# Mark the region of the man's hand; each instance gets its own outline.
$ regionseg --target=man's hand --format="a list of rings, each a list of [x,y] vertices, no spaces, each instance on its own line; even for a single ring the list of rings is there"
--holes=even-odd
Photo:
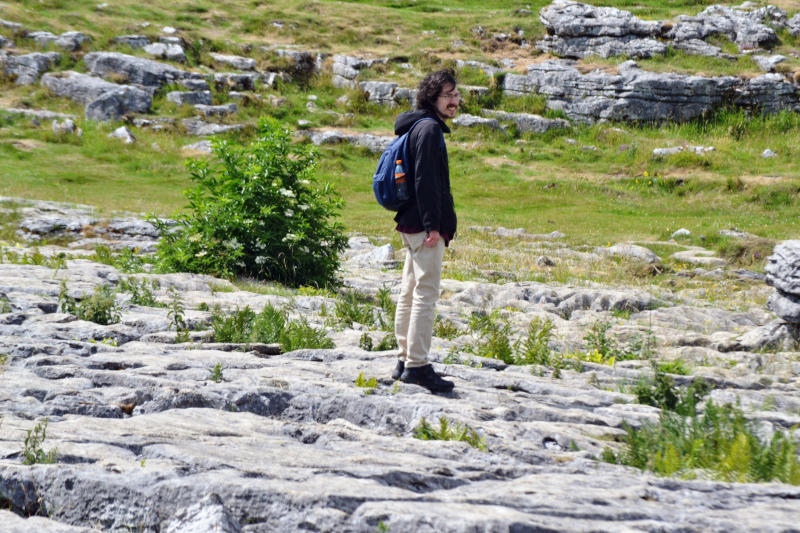
[[[435,247],[438,243],[441,237],[438,231],[432,229],[429,233],[425,240],[424,239],[423,245],[427,247]]]

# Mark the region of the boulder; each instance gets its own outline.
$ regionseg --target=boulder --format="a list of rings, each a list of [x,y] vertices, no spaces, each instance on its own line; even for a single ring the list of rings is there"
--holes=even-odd
[[[662,260],[656,254],[646,247],[627,243],[620,243],[607,247],[598,248],[595,250],[603,255],[625,257],[647,263],[658,263]]]
[[[50,32],[46,31],[33,31],[26,34],[27,38],[33,39],[37,46],[42,47],[48,46],[56,41],[57,36]]]
[[[416,97],[416,90],[408,89],[399,87],[397,83],[380,81],[368,81],[358,83],[359,89],[364,93],[369,101],[380,104],[393,106],[402,103],[412,103]]]
[[[207,81],[203,79],[197,78],[187,78],[179,81],[178,84],[183,87],[191,91],[209,91],[210,87]]]
[[[183,47],[178,44],[169,44],[160,42],[145,45],[143,48],[144,52],[152,56],[163,59],[184,63],[187,61]]]
[[[55,44],[61,48],[68,51],[76,51],[81,49],[84,43],[92,42],[92,38],[80,32],[74,31],[70,31],[62,34],[55,39]]]
[[[767,261],[765,267],[765,272],[767,276],[766,283],[784,293],[794,295],[800,298],[800,240],[787,240],[776,245],[771,255],[767,257]]]
[[[76,126],[73,120],[67,117],[63,122],[58,122],[57,120],[53,120],[51,124],[52,131],[57,134],[61,135],[68,134],[74,134],[78,136],[78,137],[82,136],[82,130]]]
[[[800,14],[797,14],[787,21],[787,27],[790,34],[795,37],[800,36]]]
[[[256,61],[253,59],[240,56],[215,53],[208,54],[217,62],[239,70],[254,70],[256,66]]]
[[[10,48],[14,47],[14,42],[9,39],[1,35],[0,36],[0,49],[5,48]]]
[[[169,65],[152,60],[115,52],[94,52],[85,55],[83,59],[89,70],[94,74],[103,77],[123,78],[129,83],[152,87],[158,87],[170,83],[174,83],[184,79],[202,79],[202,75],[181,70]]]
[[[0,66],[4,75],[12,78],[17,85],[31,85],[37,83],[41,75],[51,69],[55,63],[61,59],[61,54],[54,52],[46,53],[33,53],[17,56],[12,56],[0,57]]]
[[[152,102],[151,95],[147,91],[131,86],[115,84],[96,77],[70,71],[54,74],[45,74],[41,80],[41,84],[55,94],[86,105],[86,117],[95,120],[115,120],[130,112],[148,112]]]
[[[136,139],[130,130],[126,126],[121,126],[108,135],[109,138],[115,138],[121,140],[125,144],[132,144],[136,142]]]
[[[210,90],[203,90],[201,91],[193,91],[189,92],[185,91],[172,91],[166,94],[166,100],[179,105],[196,105],[200,104],[207,105],[212,105],[212,95]]]
[[[759,67],[762,71],[767,72],[774,72],[777,65],[787,59],[784,55],[772,55],[768,56],[758,55],[751,56],[753,60]]]

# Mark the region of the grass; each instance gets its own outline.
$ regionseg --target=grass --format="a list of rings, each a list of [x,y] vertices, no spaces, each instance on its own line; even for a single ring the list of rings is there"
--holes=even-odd
[[[414,428],[413,433],[414,438],[425,440],[447,440],[462,441],[479,450],[484,451],[488,451],[485,442],[485,438],[480,436],[475,430],[468,425],[450,421],[442,415],[439,419],[439,429],[434,428],[423,416],[418,426]]]

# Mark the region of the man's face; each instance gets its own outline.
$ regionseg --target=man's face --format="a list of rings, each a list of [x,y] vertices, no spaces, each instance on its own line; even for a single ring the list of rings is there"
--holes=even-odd
[[[460,101],[460,96],[455,86],[449,84],[444,86],[436,101],[435,107],[440,117],[444,120],[454,118],[457,112]]]

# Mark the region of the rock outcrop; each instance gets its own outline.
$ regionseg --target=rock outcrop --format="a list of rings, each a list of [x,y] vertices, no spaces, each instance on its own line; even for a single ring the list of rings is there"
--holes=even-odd
[[[122,85],[106,81],[96,77],[71,71],[54,74],[45,74],[41,80],[41,85],[47,88],[55,95],[66,97],[74,101],[85,104],[86,117],[93,120],[116,120],[128,113],[143,113],[149,111],[152,101],[150,93],[146,91],[130,85]]]
[[[463,346],[468,338],[435,338],[431,356],[437,369],[457,383],[451,396],[433,396],[417,386],[390,382],[395,352],[368,352],[356,347],[367,325],[326,328],[324,313],[338,302],[333,295],[258,294],[240,290],[225,280],[189,274],[129,273],[79,257],[89,250],[41,246],[40,255],[63,260],[54,268],[11,261],[6,249],[0,267],[0,372],[0,416],[0,493],[4,530],[87,533],[98,527],[105,531],[376,531],[502,531],[669,530],[724,529],[731,532],[794,529],[800,488],[783,484],[726,483],[705,479],[666,478],[597,460],[603,449],[624,435],[626,424],[636,427],[658,420],[658,409],[636,403],[634,395],[618,391],[648,373],[647,361],[618,362],[615,366],[587,363],[553,378],[543,367],[515,366],[476,357],[458,364],[448,359],[451,346]],[[766,435],[774,429],[789,431],[800,422],[796,352],[750,353],[785,339],[787,329],[762,310],[735,311],[678,302],[640,290],[521,282],[498,284],[444,280],[440,315],[460,325],[470,313],[505,312],[517,335],[535,317],[549,317],[557,332],[551,348],[562,353],[577,349],[590,325],[618,310],[630,316],[614,320],[614,335],[649,333],[657,337],[658,358],[703,362],[686,381],[701,376],[718,386],[711,394],[715,403],[738,401]],[[336,341],[334,349],[281,352],[276,346],[213,343],[208,308],[259,310],[268,302],[325,330]],[[128,216],[107,221],[78,206],[41,203],[19,207],[22,231],[41,237],[106,229],[108,237],[137,234],[151,243],[158,236],[153,226]],[[80,300],[100,286],[120,287],[133,282],[152,288],[157,305],[136,305],[123,289],[117,293],[121,321],[107,326],[77,319],[58,308],[62,292]],[[392,247],[373,245],[363,237],[349,242],[346,284],[397,291],[400,272],[385,269]],[[440,417],[472,427],[483,441],[486,452],[457,441],[423,441],[412,437],[422,417],[436,426]],[[42,450],[59,452],[56,464],[23,465],[21,456],[26,436],[46,416],[48,423]],[[181,301],[192,342],[177,343],[168,305]],[[376,378],[376,387],[366,390],[353,384],[358,374]],[[545,239],[553,255],[562,245]]]
[[[548,98],[548,107],[564,111],[569,118],[584,122],[604,120],[631,121],[637,122],[670,120],[679,122],[693,119],[732,102],[734,106],[775,112],[782,109],[794,110],[799,108],[797,87],[776,74],[768,74],[743,81],[732,76],[710,77],[651,72],[642,70],[632,60],[619,65],[617,73],[598,70],[583,74],[577,69],[575,63],[568,60],[549,60],[530,66],[527,75],[507,74],[504,80],[504,91],[511,95],[542,94]]]
[[[24,55],[0,57],[0,67],[4,75],[12,78],[17,85],[31,85],[37,83],[42,74],[50,70],[61,58],[61,54],[54,52],[46,53],[33,53]]]

